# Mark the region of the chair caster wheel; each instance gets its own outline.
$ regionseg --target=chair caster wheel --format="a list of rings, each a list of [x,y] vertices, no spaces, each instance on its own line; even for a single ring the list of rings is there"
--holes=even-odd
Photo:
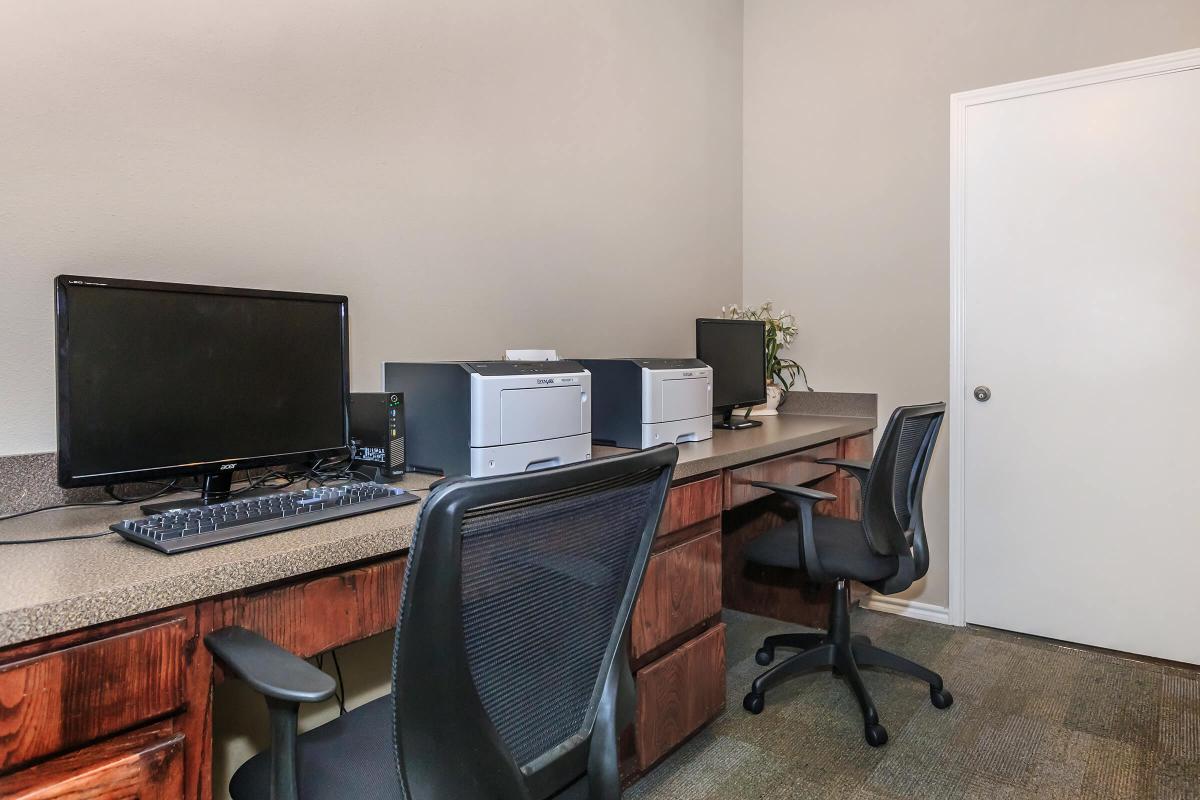
[[[773,648],[762,647],[755,654],[756,663],[762,666],[767,666],[774,660],[774,652]]]
[[[748,712],[756,715],[761,713],[764,709],[765,699],[763,695],[750,692],[745,697],[743,701],[743,707]]]
[[[865,726],[865,738],[868,744],[873,747],[880,747],[886,744],[888,740],[888,735],[886,730],[882,725],[876,724]]]
[[[930,696],[931,702],[937,709],[945,709],[950,707],[954,702],[952,694],[947,690],[930,687]]]

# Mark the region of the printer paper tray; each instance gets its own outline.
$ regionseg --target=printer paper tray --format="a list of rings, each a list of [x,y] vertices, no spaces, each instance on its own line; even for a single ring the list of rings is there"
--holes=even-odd
[[[571,436],[524,443],[471,448],[471,477],[477,477],[516,473],[585,461],[591,459],[591,434],[589,432]]]
[[[696,418],[654,423],[642,423],[641,428],[641,447],[645,449],[662,444],[701,441],[712,438],[712,416],[709,414]]]

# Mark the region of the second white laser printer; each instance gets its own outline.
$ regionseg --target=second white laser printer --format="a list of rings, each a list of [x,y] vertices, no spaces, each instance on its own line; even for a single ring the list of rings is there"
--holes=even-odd
[[[643,449],[662,444],[700,441],[712,438],[712,368],[697,359],[625,358],[621,359],[580,359],[580,363],[591,373],[593,388],[593,438],[595,442],[628,448]]]
[[[383,391],[404,393],[405,411],[406,459],[410,470],[451,476],[468,475],[475,477],[523,472],[591,459],[591,376],[577,361],[475,361],[432,363],[385,362],[383,366]]]

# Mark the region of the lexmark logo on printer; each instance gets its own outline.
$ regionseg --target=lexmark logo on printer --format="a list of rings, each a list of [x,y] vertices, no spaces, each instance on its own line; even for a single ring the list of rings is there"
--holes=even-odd
[[[551,378],[546,379],[536,379],[536,384],[544,384],[551,385],[555,383],[555,379]]]

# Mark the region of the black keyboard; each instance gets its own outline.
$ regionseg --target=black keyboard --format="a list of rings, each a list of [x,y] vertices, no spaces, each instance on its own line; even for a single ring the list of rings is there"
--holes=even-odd
[[[144,518],[125,520],[111,526],[112,530],[129,540],[169,554],[212,546],[414,503],[420,498],[397,488],[375,483],[357,482],[335,486],[276,493],[192,508],[173,509]]]

